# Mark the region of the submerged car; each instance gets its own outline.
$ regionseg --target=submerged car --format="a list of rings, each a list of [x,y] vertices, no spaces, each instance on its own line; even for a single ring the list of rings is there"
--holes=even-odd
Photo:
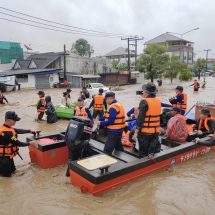
[[[89,93],[90,93],[90,97],[92,98],[94,96],[98,94],[100,88],[102,88],[104,91],[104,93],[111,91],[110,90],[109,88],[105,86],[101,83],[91,83],[86,86],[86,87]]]

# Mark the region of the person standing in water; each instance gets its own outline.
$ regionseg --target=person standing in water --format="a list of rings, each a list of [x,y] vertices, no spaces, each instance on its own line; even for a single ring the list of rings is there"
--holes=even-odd
[[[46,103],[46,110],[45,112],[47,116],[47,123],[51,124],[56,122],[57,121],[57,117],[56,113],[55,108],[51,101],[51,96],[47,96],[45,97]]]
[[[38,116],[37,120],[40,121],[41,121],[44,115],[46,106],[45,95],[46,94],[42,91],[39,91],[38,93],[39,99],[37,103],[37,108]]]
[[[198,92],[198,91],[200,87],[200,85],[198,81],[196,80],[198,79],[195,79],[193,84],[189,86],[193,86],[194,92]]]
[[[5,96],[3,95],[2,91],[0,90],[0,104],[5,104],[5,102],[8,104],[8,101]],[[4,101],[5,101],[5,102]]]

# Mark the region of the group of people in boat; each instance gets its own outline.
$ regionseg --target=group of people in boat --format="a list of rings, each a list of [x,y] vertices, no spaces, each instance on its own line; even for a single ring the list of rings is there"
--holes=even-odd
[[[205,108],[201,110],[200,118],[196,125],[192,125],[191,128],[187,126],[187,120],[184,115],[187,110],[187,105],[188,101],[187,94],[183,92],[183,86],[176,86],[176,95],[169,99],[169,104],[162,103],[160,99],[156,97],[157,89],[153,83],[147,83],[142,86],[142,90],[137,93],[141,98],[139,105],[130,109],[127,114],[124,107],[117,99],[114,92],[108,92],[103,96],[103,89],[99,89],[98,95],[94,96],[88,108],[85,102],[86,97],[89,97],[87,91],[83,88],[74,111],[74,116],[86,117],[90,119],[92,123],[97,124],[97,126],[106,128],[106,140],[104,148],[104,152],[109,155],[112,155],[113,151],[124,151],[123,145],[130,147],[135,146],[138,142],[138,152],[140,158],[159,152],[161,149],[160,136],[161,134],[170,140],[176,141],[181,143],[185,143],[190,131],[195,128],[197,131],[197,137],[203,137],[209,134],[214,134],[215,130],[215,120],[211,116],[209,109]],[[17,139],[17,134],[30,133],[35,133],[35,131],[17,129],[13,128],[16,123],[20,119],[16,113],[12,111],[8,111],[5,115],[5,122],[0,127],[0,175],[9,177],[15,170],[15,166],[13,160],[14,156],[19,155],[18,147],[23,147],[31,144],[36,145],[35,141],[28,143],[22,142]],[[39,99],[37,104],[38,120],[41,120],[44,114],[47,113],[47,121],[52,122],[56,121],[56,116],[54,107],[51,101],[51,96],[46,96],[42,90],[38,92]],[[67,90],[64,94],[66,105],[70,97],[70,90]],[[209,143],[201,143],[201,139],[197,139],[197,143],[213,145],[215,137],[212,137]],[[162,113],[162,107],[169,108],[164,115]],[[90,108],[93,108],[93,114],[91,114]]]

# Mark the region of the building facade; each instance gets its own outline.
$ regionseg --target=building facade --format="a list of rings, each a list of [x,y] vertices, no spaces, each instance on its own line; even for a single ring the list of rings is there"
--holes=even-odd
[[[166,46],[168,54],[171,56],[173,55],[178,57],[180,62],[180,63],[189,64],[193,64],[194,53],[193,42],[189,41],[179,37],[172,35],[168,33],[164,33],[146,42],[145,45],[146,46],[153,44],[158,44]]]

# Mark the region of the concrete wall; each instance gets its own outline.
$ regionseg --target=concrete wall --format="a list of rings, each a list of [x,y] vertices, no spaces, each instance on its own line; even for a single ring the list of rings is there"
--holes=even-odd
[[[31,74],[29,74],[28,77],[28,81],[26,82],[20,82],[18,79],[18,83],[21,84],[21,89],[24,88],[35,88],[35,75]],[[49,77],[49,81],[51,88],[55,82],[59,82],[59,76],[56,72],[55,74],[50,74]]]
[[[111,71],[111,69],[112,65],[111,60],[101,57],[92,57],[94,58],[82,57],[78,56],[71,53],[72,54],[66,55],[66,70],[68,73],[77,74],[92,74],[96,75],[102,73],[104,73],[106,70],[107,73]],[[60,64],[63,68],[64,63],[63,61],[63,57],[61,57],[61,64]]]

